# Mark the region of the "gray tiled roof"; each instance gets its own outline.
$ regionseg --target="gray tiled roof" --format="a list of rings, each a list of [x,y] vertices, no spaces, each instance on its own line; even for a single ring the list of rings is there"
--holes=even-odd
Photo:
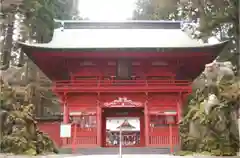
[[[171,24],[165,22],[165,27],[164,29],[158,26],[161,22],[156,23],[152,22],[145,22],[147,21],[123,23],[119,22],[115,25],[126,24],[134,26],[138,23],[138,27],[135,28],[129,28],[125,27],[121,28],[98,28],[98,22],[94,22],[95,27],[85,27],[94,23],[84,21],[79,23],[75,22],[69,22],[65,25],[73,24],[71,28],[58,28],[54,30],[52,41],[48,43],[40,44],[23,44],[32,47],[59,49],[60,48],[73,49],[80,48],[78,49],[93,48],[185,48],[194,47],[192,48],[200,47],[209,46],[209,44],[203,44],[196,40],[191,39],[188,35],[179,28],[174,27],[170,28],[166,28],[167,27],[171,26]],[[99,24],[106,24],[103,26],[110,25],[110,23],[105,22],[99,22]],[[85,28],[73,28],[82,24]],[[155,26],[150,29],[146,26]],[[176,25],[176,23],[173,22],[173,25]],[[145,27],[139,27],[140,26],[145,26]]]

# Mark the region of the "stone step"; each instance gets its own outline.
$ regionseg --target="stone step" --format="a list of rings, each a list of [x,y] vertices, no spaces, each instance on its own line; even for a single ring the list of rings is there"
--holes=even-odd
[[[170,149],[168,148],[158,148],[142,147],[128,148],[130,147],[126,148],[123,148],[122,150],[122,154],[170,154]],[[76,149],[74,153],[79,154],[77,153],[84,155],[118,155],[119,153],[119,148],[93,148],[95,149],[90,148],[88,149]],[[61,149],[60,152],[65,154],[69,154],[73,152],[72,151],[71,149]],[[178,149],[174,150],[177,151],[177,150]]]

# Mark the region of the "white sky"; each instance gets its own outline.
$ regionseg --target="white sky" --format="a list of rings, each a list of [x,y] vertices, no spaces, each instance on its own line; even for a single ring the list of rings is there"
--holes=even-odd
[[[109,21],[107,20],[112,21],[125,20],[132,17],[133,11],[135,7],[135,4],[136,0],[79,0],[79,6],[80,16],[84,18],[86,17],[92,20],[97,20],[102,21],[100,20]]]

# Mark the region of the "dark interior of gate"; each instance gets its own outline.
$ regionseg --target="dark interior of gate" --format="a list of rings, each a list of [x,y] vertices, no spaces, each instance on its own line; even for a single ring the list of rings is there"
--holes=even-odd
[[[144,48],[143,46],[126,48],[121,47],[109,48],[97,48],[93,47],[89,48],[65,48],[61,46],[54,47],[50,45],[46,46],[30,46],[26,44],[22,46],[24,51],[53,82],[53,91],[58,95],[62,102],[63,124],[71,124],[71,138],[59,138],[61,120],[57,122],[53,125],[53,122],[39,122],[39,127],[53,138],[58,145],[64,148],[81,148],[110,147],[118,147],[120,142],[120,130],[122,134],[122,145],[125,147],[147,147],[172,148],[179,145],[179,128],[178,124],[182,115],[182,107],[187,95],[191,92],[191,86],[192,80],[198,76],[200,72],[204,69],[204,65],[213,60],[225,44],[220,44],[203,46],[176,47],[169,42],[171,46],[148,47]],[[171,29],[176,32],[181,31],[179,22],[179,29],[169,27],[167,32],[171,33]],[[160,27],[160,22],[153,27]],[[162,28],[159,28],[160,32],[164,32]],[[138,24],[138,27],[145,23]],[[103,28],[94,31],[98,32]],[[118,29],[110,31],[118,31]]]

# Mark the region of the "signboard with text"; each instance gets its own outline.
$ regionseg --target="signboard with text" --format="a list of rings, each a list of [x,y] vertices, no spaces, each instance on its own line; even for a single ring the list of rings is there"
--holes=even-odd
[[[70,138],[71,136],[71,124],[61,124],[60,129],[60,137],[63,138]]]

